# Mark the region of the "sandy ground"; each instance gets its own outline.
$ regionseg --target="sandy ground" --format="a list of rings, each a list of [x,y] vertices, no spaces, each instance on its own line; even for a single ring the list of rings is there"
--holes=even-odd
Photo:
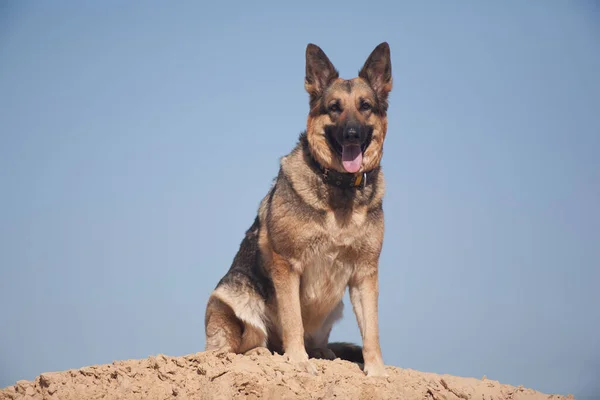
[[[501,384],[495,380],[458,377],[428,373],[388,366],[389,378],[366,378],[358,365],[337,359],[333,361],[313,360],[319,371],[318,377],[297,370],[280,356],[263,353],[243,356],[231,354],[199,353],[181,357],[158,356],[140,360],[117,361],[107,365],[98,365],[60,372],[42,374],[33,381],[21,381],[0,391],[0,400],[13,399],[232,399],[240,398],[261,399],[414,399],[434,400],[473,399],[483,400],[502,399],[573,399],[572,396],[547,395],[530,389]]]

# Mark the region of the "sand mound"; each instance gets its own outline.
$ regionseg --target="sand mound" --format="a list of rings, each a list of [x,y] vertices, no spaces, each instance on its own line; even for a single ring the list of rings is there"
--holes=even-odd
[[[33,381],[21,381],[0,391],[0,399],[221,399],[243,398],[258,399],[440,399],[475,399],[479,400],[504,399],[572,399],[572,396],[545,395],[530,389],[505,385],[493,380],[455,377],[392,367],[387,367],[390,376],[386,378],[366,378],[358,365],[340,360],[331,361],[313,360],[319,371],[319,376],[312,376],[298,371],[281,356],[265,354],[245,356],[229,354],[199,353],[182,357],[157,356],[141,360],[118,361],[108,365],[93,366],[62,372],[42,374]]]

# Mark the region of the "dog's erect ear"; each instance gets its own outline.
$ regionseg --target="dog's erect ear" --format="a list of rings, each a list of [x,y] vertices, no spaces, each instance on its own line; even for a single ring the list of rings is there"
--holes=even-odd
[[[306,64],[305,87],[306,91],[310,94],[311,100],[320,96],[323,92],[333,81],[339,77],[339,74],[325,53],[317,46],[311,43],[307,45],[306,52]]]
[[[392,88],[392,73],[390,49],[387,42],[383,42],[374,49],[366,61],[359,73],[359,76],[367,81],[376,93],[378,97],[378,99],[384,103],[385,109],[387,109],[387,97]]]

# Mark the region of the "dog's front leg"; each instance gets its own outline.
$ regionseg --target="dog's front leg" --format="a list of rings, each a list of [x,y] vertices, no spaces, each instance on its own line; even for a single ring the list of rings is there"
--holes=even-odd
[[[272,277],[275,289],[277,302],[277,306],[281,329],[284,354],[290,362],[294,364],[310,374],[317,375],[316,367],[309,361],[304,342],[304,330],[301,312],[300,295],[299,291],[300,287],[300,274],[290,264],[290,263],[278,254],[273,255]]]
[[[378,276],[376,272],[355,282],[351,282],[349,290],[351,300],[357,320],[363,341],[364,372],[369,376],[388,376],[384,366],[379,340],[378,311]]]

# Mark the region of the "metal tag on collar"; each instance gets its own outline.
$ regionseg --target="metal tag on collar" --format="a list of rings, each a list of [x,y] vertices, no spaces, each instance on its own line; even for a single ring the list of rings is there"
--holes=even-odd
[[[353,186],[356,187],[358,187],[362,185],[364,187],[366,184],[366,172],[362,172],[364,173],[362,175],[358,175],[354,180]]]

